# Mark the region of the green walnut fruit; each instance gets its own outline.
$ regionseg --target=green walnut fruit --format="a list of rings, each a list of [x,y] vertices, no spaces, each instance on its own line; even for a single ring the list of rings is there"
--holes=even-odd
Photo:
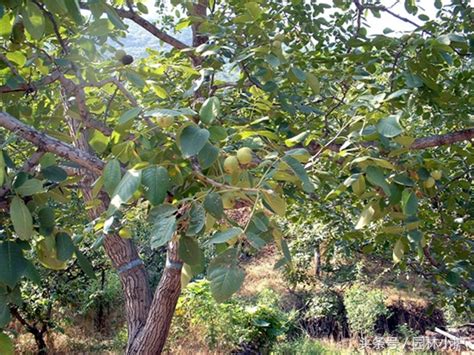
[[[24,24],[22,20],[20,20],[15,22],[12,28],[11,37],[12,44],[13,43],[18,44],[22,43],[25,39],[25,35],[24,30],[25,29]]]
[[[431,176],[436,180],[440,180],[442,176],[442,171],[438,170],[436,170],[431,172]]]
[[[251,149],[247,147],[242,147],[244,148],[240,148],[237,152],[237,158],[240,163],[244,165],[250,163],[252,160],[252,151]]]
[[[119,235],[120,237],[126,239],[130,239],[132,236],[131,230],[129,228],[125,227],[121,229],[120,228]]]
[[[240,168],[239,164],[239,160],[234,156],[228,156],[224,161],[224,171],[229,174],[232,174],[238,172]]]
[[[115,52],[115,58],[120,61],[121,61],[123,57],[127,55],[125,51],[120,49]]]
[[[230,193],[224,193],[222,197],[223,206],[225,209],[229,209],[233,208],[235,204],[235,200],[234,196]]]
[[[425,188],[429,189],[433,187],[435,184],[435,179],[432,177],[430,177],[426,180],[425,180],[423,184],[424,184]]]
[[[162,128],[167,128],[171,126],[173,124],[174,120],[172,116],[158,116],[157,120],[157,124]]]

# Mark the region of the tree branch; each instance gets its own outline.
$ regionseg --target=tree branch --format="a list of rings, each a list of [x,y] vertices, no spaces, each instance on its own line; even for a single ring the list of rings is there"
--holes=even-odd
[[[23,83],[16,87],[11,87],[6,85],[4,86],[0,86],[0,94],[6,93],[17,92],[27,92],[27,93],[36,91],[43,86],[48,85],[56,81],[60,78],[61,73],[60,75],[59,71],[54,71],[52,74],[47,76],[36,82],[32,83]]]
[[[414,141],[408,148],[410,150],[418,150],[437,147],[445,145],[449,145],[460,142],[474,139],[474,128],[470,128],[464,130],[438,135],[434,135],[427,137],[419,138]],[[318,154],[321,149],[326,150],[330,150],[335,152],[339,152],[342,145],[341,144],[331,143],[327,145],[322,145],[314,141],[308,145],[308,151],[312,154]],[[374,142],[366,142],[362,144],[365,146],[374,146],[377,144]]]
[[[92,155],[84,151],[82,151],[57,139],[47,135],[21,122],[6,112],[0,112],[0,127],[3,127],[13,133],[37,146],[41,151],[53,153],[61,157],[77,163],[82,167],[100,175],[105,165],[103,161]]]

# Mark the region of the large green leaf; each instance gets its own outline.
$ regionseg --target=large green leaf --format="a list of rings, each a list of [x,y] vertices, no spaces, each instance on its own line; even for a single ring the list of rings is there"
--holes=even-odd
[[[28,2],[25,7],[22,11],[22,15],[25,28],[30,34],[33,39],[38,40],[43,36],[45,29],[45,19],[41,10],[37,5],[32,2]]]
[[[23,275],[28,263],[24,257],[20,245],[14,242],[6,241],[0,243],[0,283],[4,284],[10,287],[10,288],[14,288]]]
[[[401,126],[399,122],[399,116],[397,115],[393,115],[386,118],[380,120],[377,125],[377,131],[383,136],[388,138],[392,138],[397,136],[401,134],[403,132],[403,128]]]
[[[355,227],[358,230],[363,228],[369,224],[372,220],[375,213],[375,209],[373,207],[371,202],[370,204],[366,205],[362,211],[358,221]]]
[[[218,220],[220,220],[223,216],[224,211],[222,198],[221,198],[220,194],[216,193],[217,192],[213,192],[206,195],[203,205],[207,212],[209,213]]]
[[[185,127],[180,133],[178,139],[178,143],[182,153],[185,158],[188,158],[197,154],[198,154],[208,141],[210,134],[206,129],[202,129],[195,125],[192,124]]]
[[[93,266],[86,256],[77,248],[76,247],[75,252],[76,257],[79,265],[83,271],[88,277],[92,279],[96,279],[96,277]]]
[[[162,203],[167,196],[167,192],[170,186],[170,178],[167,169],[163,167],[157,166],[151,166],[143,170],[142,175],[142,184],[144,187],[144,195],[152,205],[157,205]]]
[[[299,161],[292,157],[293,156],[285,155],[282,159],[291,169],[294,173],[302,182],[303,186],[303,190],[308,193],[310,193],[314,192],[315,188],[313,184],[310,180],[304,168]]]
[[[371,183],[376,186],[377,186],[381,187],[387,196],[391,195],[390,187],[386,181],[385,176],[382,169],[376,166],[369,166],[366,170],[366,179]]]
[[[203,253],[199,246],[198,242],[195,238],[183,236],[179,241],[179,246],[178,250],[180,258],[187,264],[191,266],[194,265],[199,265],[203,259]]]
[[[70,259],[74,253],[75,251],[75,247],[73,242],[71,238],[68,233],[62,232],[58,232],[55,237],[56,247],[57,258],[61,261],[66,261]]]
[[[30,212],[23,200],[16,196],[12,200],[10,207],[10,216],[15,231],[19,238],[23,240],[27,240],[31,238],[33,234],[33,220]]]
[[[222,302],[226,300],[239,290],[245,278],[245,273],[238,265],[238,251],[234,248],[230,248],[212,260],[209,266],[208,273],[208,278],[212,284],[210,286],[212,295],[218,302]]]
[[[176,230],[177,225],[176,220],[176,208],[170,205],[163,204],[153,208],[150,212],[149,218],[153,225],[152,230],[150,234],[151,242],[151,246],[153,249],[158,248],[164,245],[171,240]]]
[[[112,195],[111,201],[107,213],[109,216],[116,212],[120,207],[123,203],[127,203],[131,199],[133,195],[140,185],[141,181],[141,176],[142,172],[139,170],[135,170],[131,169],[133,170],[128,170],[117,186]]]
[[[141,111],[141,108],[139,107],[135,107],[123,113],[119,118],[117,123],[119,124],[117,125],[123,125],[134,119],[134,118],[138,116]]]
[[[0,332],[0,354],[5,355],[13,355],[14,353],[14,345],[12,341],[9,336],[2,332]]]
[[[188,227],[186,231],[186,236],[192,236],[197,234],[204,228],[205,222],[205,211],[202,205],[195,203],[192,206],[191,210],[189,212],[189,216],[190,218]]]
[[[220,103],[218,98],[216,97],[211,97],[207,99],[206,99],[202,106],[199,112],[200,118],[203,123],[208,124],[212,123],[218,116],[220,113]]]
[[[273,211],[277,214],[283,217],[286,213],[286,201],[274,191],[269,191],[271,192],[264,191],[263,194],[264,201],[266,202],[271,209]]]
[[[198,154],[198,160],[200,165],[202,169],[206,169],[212,166],[217,159],[219,155],[220,149],[209,143],[206,143],[203,148],[202,148]]]
[[[66,0],[65,3],[68,12],[73,19],[77,24],[81,24],[83,20],[80,11],[79,7],[78,2],[77,0]]]
[[[209,241],[209,243],[214,244],[224,243],[235,237],[240,236],[243,232],[242,228],[237,227],[233,227],[223,231],[215,233]]]
[[[23,196],[30,196],[43,191],[43,184],[40,180],[36,179],[32,179],[26,180],[25,182],[15,189],[16,190],[14,191]]]
[[[41,171],[44,177],[49,180],[55,182],[61,182],[67,179],[67,172],[63,169],[57,166],[52,165],[44,168]]]
[[[103,179],[104,190],[110,195],[112,195],[121,180],[121,169],[119,161],[116,159],[111,159],[106,165],[103,172],[103,176],[104,180]]]
[[[54,228],[55,224],[55,216],[54,211],[52,208],[48,207],[43,207],[38,213],[38,218],[40,225],[40,233],[44,235],[50,235],[52,232]]]
[[[415,215],[417,212],[418,201],[416,196],[415,193],[407,189],[406,189],[402,192],[401,205],[402,203],[403,212],[405,215],[410,216]]]

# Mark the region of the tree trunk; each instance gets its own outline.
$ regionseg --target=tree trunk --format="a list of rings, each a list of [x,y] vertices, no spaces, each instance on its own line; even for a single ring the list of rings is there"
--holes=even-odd
[[[314,250],[314,254],[315,270],[315,276],[316,278],[320,278],[321,270],[321,262],[320,247],[319,243],[315,246]]]
[[[148,355],[161,353],[166,343],[174,312],[181,290],[181,274],[182,262],[178,256],[178,243],[174,241],[169,243],[168,247],[166,267],[165,268],[159,284],[156,290],[146,324],[133,341],[132,345],[128,347],[127,354],[133,354]]]

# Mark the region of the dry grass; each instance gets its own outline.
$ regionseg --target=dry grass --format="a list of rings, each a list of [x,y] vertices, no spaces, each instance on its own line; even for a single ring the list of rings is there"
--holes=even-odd
[[[280,294],[288,293],[288,285],[283,278],[283,276],[279,270],[275,270],[274,266],[281,256],[273,245],[268,245],[261,250],[258,254],[249,261],[242,263],[243,268],[245,269],[246,275],[244,284],[238,294],[239,295],[246,298],[255,296],[265,289],[271,289]]]

